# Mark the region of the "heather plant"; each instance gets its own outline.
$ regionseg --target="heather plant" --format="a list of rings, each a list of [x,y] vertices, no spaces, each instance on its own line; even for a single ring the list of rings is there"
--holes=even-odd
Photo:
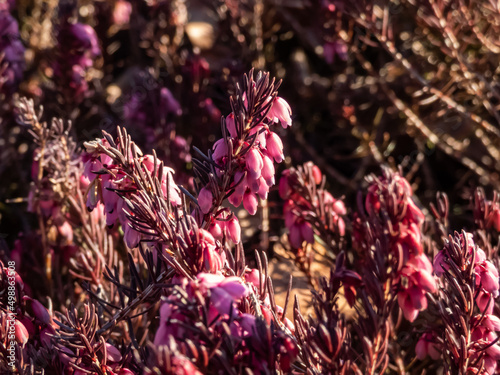
[[[373,2],[319,1],[170,1],[158,0],[0,1],[0,361],[0,374],[128,375],[141,374],[499,374],[500,290],[498,157],[498,6],[489,1],[435,0]]]

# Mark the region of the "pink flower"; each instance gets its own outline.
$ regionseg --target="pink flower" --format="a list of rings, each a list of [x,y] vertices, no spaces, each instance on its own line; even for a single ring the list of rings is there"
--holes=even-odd
[[[28,341],[29,337],[28,329],[27,331],[26,327],[20,321],[16,319],[15,322],[15,337],[17,342],[18,342],[23,348]]]
[[[484,290],[488,292],[492,293],[495,298],[499,295],[499,274],[497,269],[490,261],[486,260],[475,265],[476,281],[477,286],[481,285]]]
[[[27,296],[24,296],[23,299],[25,302],[28,310],[31,316],[43,324],[49,325],[52,323],[52,319],[47,309],[38,301]]]
[[[248,191],[244,194],[243,199],[243,204],[244,208],[248,211],[250,215],[255,215],[256,211],[257,213],[258,201],[256,195],[249,191]]]
[[[257,269],[253,269],[251,270],[246,272],[245,275],[245,281],[250,283],[254,285],[256,287],[254,288],[259,288],[259,272]]]
[[[417,343],[415,349],[416,355],[418,359],[422,360],[428,355],[435,360],[439,359],[441,354],[436,344],[434,335],[431,333],[424,333],[420,338]]]
[[[236,207],[239,207],[242,202],[244,193],[235,191],[228,199],[229,203]]]
[[[267,155],[263,155],[262,159],[263,161],[262,176],[265,180],[266,184],[270,187],[274,185],[275,183],[275,170],[273,162]]]
[[[497,339],[498,335],[494,332],[499,330],[500,326],[500,320],[496,317],[492,315],[486,314],[482,319],[482,315],[478,315],[473,318],[472,323],[475,328],[471,335],[472,344],[471,342],[472,359],[483,356],[484,360],[485,368],[487,374],[490,375],[496,374],[497,364],[500,359],[500,346],[496,343],[492,345]],[[480,322],[479,324],[474,324]]]
[[[229,133],[232,138],[236,138],[238,134],[237,134],[234,116],[234,114],[232,113],[226,117],[226,127]]]
[[[220,139],[214,144],[213,148],[213,152],[212,156],[214,161],[219,164],[223,164],[222,162],[223,158],[227,156],[228,154],[228,148],[225,139]]]
[[[482,317],[484,318],[481,320],[481,325],[491,331],[500,331],[500,318],[492,314],[486,314]],[[478,319],[481,319],[481,315],[478,315],[474,318]]]
[[[124,238],[125,242],[130,249],[136,248],[138,245],[141,239],[141,234],[135,230],[130,227],[130,225],[122,223],[122,225],[124,232]]]
[[[203,229],[199,229],[199,242],[198,246],[200,246],[203,259],[204,270],[208,272],[216,272],[220,271],[223,267],[225,262],[225,255],[224,251],[217,249],[214,237],[207,231]]]
[[[222,230],[221,224],[224,224],[215,219],[212,219],[211,223],[208,230],[212,235],[215,239],[221,240],[223,235]]]
[[[240,278],[235,276],[231,277],[225,277],[221,275],[203,273],[198,275],[197,279],[200,284],[200,287],[209,289],[211,294],[210,301],[220,314],[230,314],[231,310],[235,303],[239,301],[249,293],[248,288],[242,283]]]
[[[489,213],[487,223],[487,227],[489,228],[493,227],[497,232],[500,232],[500,208],[497,202],[495,205],[491,205],[493,210]]]
[[[427,308],[427,303],[426,292],[436,293],[436,284],[432,274],[432,265],[425,254],[420,254],[411,258],[403,268],[400,273],[400,285],[401,289],[398,294],[398,299],[399,305],[403,312],[406,319],[411,322],[415,320],[419,312]]]
[[[282,142],[280,138],[276,133],[269,131],[266,135],[266,140],[267,150],[269,154],[277,163],[281,163],[284,159],[283,146]]]
[[[96,177],[99,176],[94,172],[96,172],[100,171],[103,167],[100,161],[101,160],[99,160],[95,158],[90,158],[85,164],[83,174],[85,176],[89,179],[90,182],[93,182]]]
[[[167,180],[168,182],[168,196],[171,203],[175,206],[181,205],[181,201],[180,190],[176,184],[173,178],[173,173],[174,173],[173,169],[168,167],[163,167],[163,175],[161,183],[162,192],[165,198],[167,198]]]
[[[276,123],[276,122],[280,122],[285,129],[292,124],[291,115],[291,108],[285,100],[280,97],[275,97],[272,104],[271,108],[266,116],[272,121]]]
[[[110,363],[111,362],[117,363],[121,361],[122,357],[121,353],[120,352],[117,348],[112,345],[108,343],[106,343],[107,359]]]
[[[332,206],[334,212],[338,215],[346,215],[347,212],[346,209],[344,202],[340,200],[335,200],[335,201]]]
[[[500,283],[498,270],[490,261],[486,259],[486,255],[482,249],[476,248],[473,239],[472,234],[466,232],[468,248],[468,256],[471,256],[472,252],[475,251],[474,262],[474,267],[476,284],[476,288],[480,288],[475,301],[482,312],[488,307],[487,313],[491,311],[493,307],[493,303],[489,301],[499,295]],[[434,268],[437,275],[442,276],[449,267],[446,261],[449,257],[446,248],[445,248],[436,255],[434,262]],[[465,240],[462,234],[460,234],[461,245],[465,247]]]
[[[198,203],[202,212],[206,214],[211,210],[213,203],[213,197],[212,193],[210,189],[206,187],[205,187],[201,189],[201,190],[198,197]]]
[[[236,244],[240,242],[241,236],[241,228],[238,220],[236,216],[232,215],[232,218],[228,221],[227,221],[225,226],[228,234],[228,237]]]
[[[265,200],[268,198],[269,188],[269,187],[264,179],[261,176],[259,183],[259,188],[257,192],[257,194],[261,199]]]
[[[260,177],[262,170],[263,166],[264,166],[261,154],[260,153],[256,148],[251,148],[247,155],[246,156],[246,168],[249,173],[249,176],[254,179],[256,179]]]
[[[314,165],[312,167],[312,174],[314,179],[314,183],[315,181],[316,185],[319,185],[322,181],[322,175],[321,171],[318,166]]]

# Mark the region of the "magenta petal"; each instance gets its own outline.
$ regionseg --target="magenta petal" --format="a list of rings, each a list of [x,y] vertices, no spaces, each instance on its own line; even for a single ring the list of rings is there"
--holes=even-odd
[[[241,194],[235,191],[234,193],[229,196],[228,200],[233,206],[238,207],[241,205],[243,198],[243,194]]]
[[[222,288],[217,287],[212,289],[211,290],[211,301],[213,305],[217,310],[222,315],[230,313],[231,307],[233,303],[233,299],[232,299],[231,295]]]
[[[226,127],[229,132],[229,133],[232,138],[236,138],[237,136],[236,126],[235,123],[234,114],[232,113],[226,117]]]
[[[272,156],[277,163],[281,163],[284,159],[283,148],[283,144],[279,136],[273,132],[268,132],[266,140],[267,150],[270,156]]]
[[[220,283],[219,287],[225,290],[234,300],[238,300],[242,298],[248,294],[248,290],[246,286],[241,283],[241,279],[238,277],[229,277]]]
[[[115,347],[108,343],[106,343],[107,359],[108,361],[118,363],[116,362],[120,362],[122,358],[122,356],[119,350]]]
[[[411,298],[411,302],[414,308],[418,310],[422,310],[427,308],[427,301],[425,292],[419,288],[414,286],[409,289],[409,293]]]
[[[248,171],[250,176],[255,179],[258,179],[261,175],[262,169],[264,164],[263,163],[262,157],[260,153],[257,148],[252,148],[247,154],[245,160],[246,158],[246,167]]]
[[[309,223],[305,222],[300,225],[301,237],[308,243],[313,244],[314,242],[314,232],[312,227]]]
[[[212,207],[213,201],[213,196],[211,191],[206,187],[205,187],[201,189],[201,190],[198,197],[198,203],[202,212],[205,214],[209,212]]]
[[[434,293],[436,292],[436,283],[434,278],[429,272],[422,270],[421,271],[417,271],[415,277],[417,281],[418,284],[424,289],[429,292]]]
[[[233,218],[226,223],[226,230],[227,228],[229,238],[236,244],[240,242],[241,236],[241,228],[238,220],[234,215]]]
[[[419,360],[423,360],[427,355],[427,343],[425,339],[424,338],[420,338],[417,343],[415,349],[416,356]]]
[[[500,360],[500,346],[497,344],[491,346],[487,349],[486,350],[487,354],[492,357],[496,360]]]
[[[302,245],[303,237],[302,239],[300,228],[296,225],[292,225],[289,229],[289,236],[288,234],[289,241],[292,247],[296,249],[300,248]]]

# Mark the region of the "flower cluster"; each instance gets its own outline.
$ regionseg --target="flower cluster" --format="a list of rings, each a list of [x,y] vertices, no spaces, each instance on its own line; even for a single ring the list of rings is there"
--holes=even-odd
[[[477,293],[475,301],[481,312],[492,314],[494,305],[494,299],[498,297],[499,293],[499,273],[497,268],[491,261],[487,259],[485,252],[479,248],[475,248],[472,233],[459,234],[460,245],[463,249],[467,246],[467,252],[466,257],[470,258],[472,264],[469,266],[473,268],[475,276],[475,286]],[[434,259],[434,270],[437,276],[442,276],[450,268],[450,247],[446,247],[438,253]]]
[[[22,78],[25,65],[24,55],[25,49],[20,39],[18,23],[9,12],[9,7],[0,5],[0,92],[9,95],[15,91]]]
[[[435,273],[443,278],[440,290],[441,297],[438,301],[439,309],[445,327],[438,328],[445,331],[446,336],[437,347],[444,348],[442,354],[445,360],[445,373],[481,373],[492,375],[497,372],[497,366],[500,359],[500,347],[497,343],[498,339],[496,332],[500,330],[500,319],[493,314],[494,298],[498,295],[499,281],[498,270],[486,257],[484,252],[475,245],[472,234],[464,232],[456,233],[447,240],[444,247],[436,256],[434,261]],[[438,331],[435,336],[442,335]]]
[[[408,321],[414,321],[419,312],[427,308],[427,301],[426,292],[434,293],[436,289],[435,281],[432,275],[433,269],[427,255],[423,253],[421,228],[424,220],[424,216],[421,210],[416,206],[411,197],[413,193],[409,183],[399,174],[384,170],[383,176],[379,177],[372,176],[369,181],[370,183],[364,205],[369,218],[373,222],[380,222],[381,227],[373,227],[381,236],[380,240],[387,248],[386,250],[389,258],[396,259],[394,274],[392,280],[397,289],[398,303]],[[354,239],[361,242],[366,241],[364,235],[362,221],[358,218],[354,224]]]
[[[184,326],[189,325],[189,321],[194,317],[185,314],[185,310],[179,306],[181,299],[194,300],[199,292],[198,298],[202,297],[209,302],[206,319],[211,322],[221,319],[227,319],[230,315],[237,316],[236,303],[248,294],[248,290],[238,277],[225,277],[219,274],[210,274],[204,273],[197,276],[196,280],[190,282],[186,279],[179,280],[179,284],[185,292],[181,294],[174,294],[167,298],[160,308],[160,324],[155,336],[154,344],[157,345],[167,344],[170,336],[173,336],[178,339],[188,337],[190,332]],[[230,327],[232,333],[242,329],[248,334],[251,330],[247,323],[249,318],[244,318],[237,323],[233,321]],[[199,312],[193,311],[194,315]],[[250,320],[255,319],[252,315]],[[170,323],[173,321],[177,322],[174,324]]]
[[[180,205],[181,201],[179,190],[173,179],[174,172],[171,168],[163,166],[153,155],[138,156],[137,154],[133,155],[129,149],[126,156],[120,154],[123,164],[113,159],[118,156],[110,152],[111,146],[108,139],[104,138],[97,142],[87,144],[87,153],[84,157],[85,162],[84,175],[88,180],[88,186],[87,207],[92,210],[102,201],[104,205],[107,225],[112,226],[118,219],[124,231],[124,239],[130,249],[136,247],[141,239],[140,233],[133,229],[125,210],[125,198],[138,189],[140,183],[133,173],[158,177],[163,196],[173,205]],[[118,143],[115,148],[118,152],[124,148],[124,144]],[[135,148],[136,152],[141,150]]]
[[[345,231],[345,223],[343,218],[346,214],[346,209],[342,200],[334,198],[324,187],[322,174],[319,168],[310,161],[297,169],[291,168],[284,171],[279,184],[279,193],[284,202],[283,212],[286,226],[289,232],[288,238],[292,247],[297,249],[302,247],[303,242],[314,244],[314,232],[322,234],[322,238],[336,234],[344,237]]]
[[[290,371],[293,362],[298,354],[298,348],[292,337],[283,330],[270,330],[271,327],[282,319],[283,311],[272,314],[269,295],[262,301],[257,301],[255,292],[257,288],[249,281],[255,275],[255,271],[249,272],[246,285],[242,283],[242,279],[236,276],[225,277],[220,274],[199,274],[195,280],[190,281],[184,278],[177,281],[170,294],[163,299],[160,309],[160,324],[155,336],[154,345],[167,347],[175,354],[174,360],[186,373],[206,372],[211,366],[220,366],[226,361],[225,368],[236,368],[243,366],[265,372],[276,367],[284,371]],[[203,358],[202,353],[210,349],[214,344],[218,349],[215,355]],[[293,327],[290,321],[286,320],[287,327]],[[281,359],[276,363],[271,359],[277,357]],[[279,321],[274,321],[274,316],[278,317]],[[189,346],[183,343],[190,342]]]
[[[484,360],[484,368],[487,374],[495,374],[498,366],[498,362],[500,359],[500,345],[498,345],[498,336],[496,332],[500,331],[500,318],[491,314],[480,314],[472,318],[472,326],[475,327],[472,332],[471,339],[474,343],[472,347],[473,354],[471,356],[472,361]]]

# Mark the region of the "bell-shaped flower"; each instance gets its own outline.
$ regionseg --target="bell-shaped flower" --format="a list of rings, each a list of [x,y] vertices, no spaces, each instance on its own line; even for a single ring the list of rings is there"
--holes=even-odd
[[[266,139],[267,151],[269,154],[277,163],[281,163],[284,159],[283,146],[281,139],[276,133],[269,131],[266,135]]]
[[[248,191],[244,194],[243,199],[243,204],[244,208],[248,211],[250,215],[255,215],[256,211],[257,213],[258,202],[257,198],[255,194],[249,191]]]
[[[291,114],[292,114],[291,109],[289,105],[285,100],[280,97],[275,97],[273,101],[272,105],[267,115],[268,118],[275,123],[280,122],[285,129],[292,125]]]

